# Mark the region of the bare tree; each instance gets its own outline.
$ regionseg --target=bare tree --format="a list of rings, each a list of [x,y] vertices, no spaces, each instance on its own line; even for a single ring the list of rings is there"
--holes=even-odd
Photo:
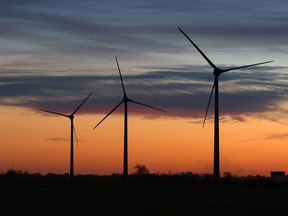
[[[144,165],[138,164],[134,167],[136,169],[135,174],[138,175],[142,175],[140,176],[145,175],[146,175],[150,173],[149,169]]]

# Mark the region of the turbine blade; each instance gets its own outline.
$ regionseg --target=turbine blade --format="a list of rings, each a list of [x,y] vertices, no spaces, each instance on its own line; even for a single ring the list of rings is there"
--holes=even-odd
[[[101,120],[94,128],[94,129],[98,126],[111,114],[124,102],[123,100],[115,107]]]
[[[229,69],[224,69],[222,70],[221,68],[221,73],[227,72],[233,70],[245,68],[254,66],[264,64],[270,63],[275,61],[267,61],[265,62],[264,62],[253,64],[243,66],[231,68]]]
[[[93,92],[91,92],[85,99],[76,109],[71,115],[74,115],[86,101],[91,95]]]
[[[214,90],[215,86],[215,78],[214,80],[213,87],[212,88],[209,99],[206,109],[205,115],[203,123],[202,128],[204,127],[207,116],[209,110],[210,104]]]
[[[129,99],[130,102],[144,106],[149,107],[147,108],[151,108],[162,112],[168,112],[166,111],[155,107],[142,103]]]
[[[123,81],[120,69],[119,63],[117,57],[115,57],[118,69],[118,70],[120,77],[122,87],[123,91],[123,94],[126,95],[126,91],[125,90]]]
[[[73,130],[76,141],[77,147],[79,151],[79,145],[77,136],[75,127],[74,126],[73,124]]]
[[[182,29],[178,28],[182,33],[192,44],[204,58],[209,64],[209,65],[215,69],[217,69],[217,68],[210,60],[200,49],[188,36]]]
[[[38,109],[45,112],[50,113],[57,115],[64,116],[64,117],[68,117],[70,116],[60,113],[56,112],[43,109]]]

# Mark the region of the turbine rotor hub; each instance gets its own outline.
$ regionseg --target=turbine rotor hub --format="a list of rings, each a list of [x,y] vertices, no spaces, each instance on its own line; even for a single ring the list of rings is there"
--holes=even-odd
[[[214,75],[216,76],[220,76],[221,75],[223,71],[221,69],[217,68],[215,68],[213,72]]]

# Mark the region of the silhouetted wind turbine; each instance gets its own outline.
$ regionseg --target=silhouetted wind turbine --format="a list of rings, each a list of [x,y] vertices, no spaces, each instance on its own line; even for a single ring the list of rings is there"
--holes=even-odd
[[[70,142],[71,140],[70,151],[70,179],[72,180],[74,176],[74,133],[76,138],[77,144],[78,146],[78,139],[77,141],[76,131],[75,131],[73,119],[74,119],[74,115],[86,101],[91,95],[93,93],[91,92],[79,106],[69,115],[64,114],[56,112],[43,109],[39,109],[42,111],[50,113],[57,115],[63,116],[69,118],[71,122],[71,135]]]
[[[129,98],[126,93],[122,77],[118,61],[117,57],[115,57],[118,69],[122,87],[123,93],[123,98],[120,103],[116,106],[94,127],[94,129],[99,125],[111,114],[123,103],[124,103],[124,147],[124,156],[123,169],[124,181],[127,182],[128,170],[128,105],[127,107],[128,102],[134,103],[137,104],[150,108],[160,111],[165,112],[167,112],[161,109],[160,109],[147,105],[143,103],[138,102]]]
[[[220,176],[220,172],[219,141],[219,100],[218,81],[218,77],[223,73],[234,70],[250,67],[254,66],[269,63],[274,61],[269,61],[253,64],[225,69],[221,69],[213,64],[210,60],[200,49],[180,28],[178,28],[182,33],[192,44],[198,51],[202,56],[214,70],[213,72],[214,76],[214,84],[213,84],[208,103],[205,114],[203,125],[203,128],[206,120],[206,119],[210,103],[213,93],[213,92],[215,88],[215,93],[214,98],[215,96],[214,105],[215,105],[214,110],[214,179],[215,181],[219,181]]]

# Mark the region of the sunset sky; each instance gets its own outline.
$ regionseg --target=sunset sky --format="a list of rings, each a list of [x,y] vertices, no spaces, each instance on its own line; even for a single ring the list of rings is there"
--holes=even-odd
[[[215,64],[221,68],[239,66],[273,60],[272,63],[226,73],[220,76],[220,174],[229,171],[236,175],[270,175],[270,171],[288,171],[288,63],[287,59],[288,43],[288,2],[283,0],[241,0],[152,0],[143,1],[133,0],[80,0],[1,0],[0,5],[0,78],[0,172],[5,172],[9,169],[26,170],[30,173],[69,173],[70,129],[69,119],[42,112],[38,108],[69,114],[93,91],[92,95],[75,116],[74,121],[80,148],[75,143],[75,174],[101,174],[122,173],[123,155],[123,105],[97,128],[92,129],[105,115],[121,101],[123,95],[115,58],[118,58],[127,94],[131,99],[166,110],[167,114],[129,103],[129,173],[133,173],[135,164],[144,164],[154,173],[182,172],[213,173],[213,103],[210,108],[206,125],[202,128],[203,119],[213,82],[212,69],[185,37],[179,32],[178,27],[184,30]]]

